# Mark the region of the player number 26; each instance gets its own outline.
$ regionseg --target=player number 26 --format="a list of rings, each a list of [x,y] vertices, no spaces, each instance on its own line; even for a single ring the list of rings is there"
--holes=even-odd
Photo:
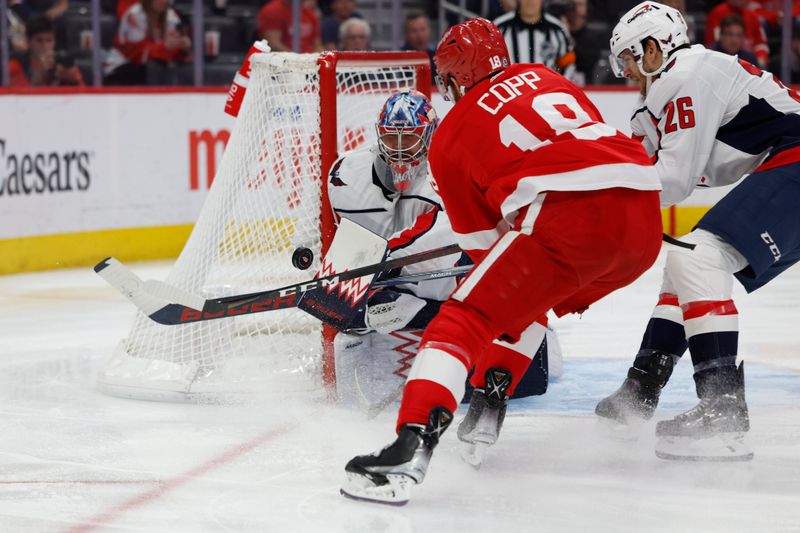
[[[618,131],[607,125],[595,122],[571,94],[564,93],[547,93],[534,97],[531,103],[532,108],[554,131],[557,136],[568,132],[577,139],[592,140],[602,137],[616,135]],[[506,148],[514,144],[522,151],[532,151],[551,143],[551,141],[539,139],[513,116],[509,114],[502,119],[499,125],[500,140]]]
[[[693,104],[691,97],[681,97],[674,101],[669,102],[665,110],[667,115],[665,129],[665,134],[673,133],[679,129],[687,129],[695,127],[695,116],[692,108]]]

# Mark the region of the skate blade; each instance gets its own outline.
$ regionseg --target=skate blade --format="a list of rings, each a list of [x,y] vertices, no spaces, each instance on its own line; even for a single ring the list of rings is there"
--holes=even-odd
[[[411,487],[416,483],[409,476],[388,474],[386,476],[388,483],[381,485],[376,485],[367,477],[354,473],[346,472],[346,481],[340,489],[340,494],[350,499],[399,506],[405,505],[410,500]]]
[[[704,438],[697,439],[690,437],[674,437],[660,436],[656,442],[655,453],[658,458],[666,460],[687,461],[751,461],[755,455],[752,450],[744,441],[745,433],[724,433]]]
[[[477,470],[480,468],[486,456],[487,450],[492,443],[482,442],[477,442],[467,443],[462,447],[461,454],[462,459],[468,464]]]

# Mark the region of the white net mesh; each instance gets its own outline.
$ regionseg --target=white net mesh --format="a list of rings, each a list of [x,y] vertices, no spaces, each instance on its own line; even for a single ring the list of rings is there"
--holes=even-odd
[[[412,64],[380,66],[380,62],[340,61],[336,69],[337,101],[336,125],[321,122],[326,115],[320,107],[320,76],[317,55],[269,54],[254,57],[250,86],[211,190],[190,238],[166,281],[180,288],[210,298],[259,291],[309,279],[317,265],[321,247],[322,170],[321,128],[336,127],[339,152],[374,139],[374,122],[380,107],[390,93],[418,86],[417,68]],[[321,323],[294,308],[178,326],[161,326],[139,313],[130,331],[97,379],[101,390],[115,395],[158,400],[195,400],[256,391],[266,386],[321,390]],[[309,271],[299,271],[291,265],[291,254],[299,245],[313,249],[316,263]],[[299,379],[285,379],[292,375],[304,376]]]

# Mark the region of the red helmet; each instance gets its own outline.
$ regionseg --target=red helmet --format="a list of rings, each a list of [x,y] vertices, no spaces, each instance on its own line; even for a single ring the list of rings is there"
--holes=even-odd
[[[499,29],[491,22],[482,18],[473,18],[449,28],[442,37],[437,47],[434,59],[438,73],[437,78],[440,93],[447,99],[448,95],[449,79],[455,80],[458,86],[468,89],[491,74],[508,66],[510,61],[506,43]]]

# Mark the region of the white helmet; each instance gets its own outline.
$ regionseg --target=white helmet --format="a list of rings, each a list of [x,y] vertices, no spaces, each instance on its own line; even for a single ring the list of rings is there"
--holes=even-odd
[[[632,52],[642,74],[649,77],[658,74],[665,68],[670,53],[681,46],[690,44],[687,25],[682,15],[677,9],[658,3],[645,1],[634,7],[622,16],[619,22],[614,28],[610,42],[611,53],[609,60],[614,74],[619,78],[623,77],[624,65],[619,57],[626,48]],[[642,42],[649,37],[653,38],[663,54],[663,61],[661,66],[653,72],[645,72],[642,63],[644,52]]]

